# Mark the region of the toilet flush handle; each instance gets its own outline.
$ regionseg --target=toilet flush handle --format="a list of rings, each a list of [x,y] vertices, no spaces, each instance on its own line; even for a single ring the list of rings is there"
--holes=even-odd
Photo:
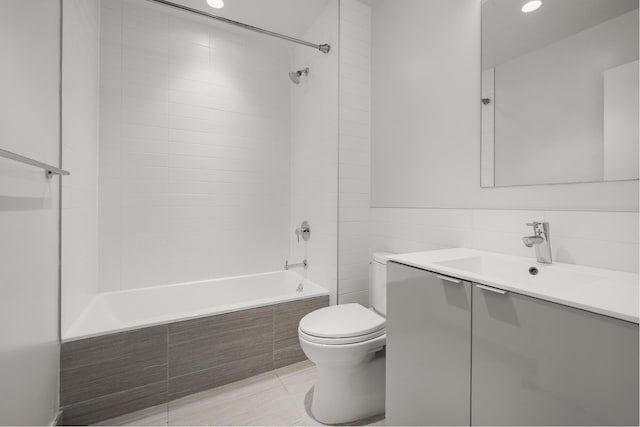
[[[384,349],[385,347],[383,344],[382,346],[376,347],[368,351],[367,350],[367,354],[374,353],[376,353]]]

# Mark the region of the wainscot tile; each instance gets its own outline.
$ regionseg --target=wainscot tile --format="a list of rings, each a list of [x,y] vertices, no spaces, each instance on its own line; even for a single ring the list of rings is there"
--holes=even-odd
[[[150,384],[166,381],[167,377],[167,326],[158,326],[138,330],[85,339],[62,344],[60,380],[61,384],[61,405],[65,406],[90,400]]]
[[[273,363],[275,369],[279,368],[295,363],[307,360],[306,356],[302,350],[299,344],[296,344],[282,349],[274,350],[273,357]]]
[[[272,353],[273,349],[273,310],[270,306],[246,310],[177,323],[169,325],[169,378],[177,377],[217,367],[226,364]]]
[[[240,359],[229,363],[217,366],[213,368],[176,377],[169,378],[169,399],[173,400],[184,396],[244,379],[255,375],[273,370],[272,352],[263,355]]]
[[[307,359],[299,346],[298,329],[298,325],[303,316],[311,312],[329,305],[329,296],[323,296],[279,304],[274,307],[274,366],[277,368],[293,363]]]

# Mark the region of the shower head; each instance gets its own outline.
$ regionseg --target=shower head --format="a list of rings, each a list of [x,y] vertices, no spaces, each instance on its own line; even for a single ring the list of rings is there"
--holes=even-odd
[[[309,67],[293,72],[289,72],[289,76],[291,80],[294,84],[300,84],[301,79],[300,79],[304,74],[305,76],[309,74]]]

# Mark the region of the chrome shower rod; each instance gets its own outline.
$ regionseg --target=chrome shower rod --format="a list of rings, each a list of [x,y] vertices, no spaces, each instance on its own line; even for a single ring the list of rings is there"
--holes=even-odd
[[[195,9],[165,0],[145,0],[150,2],[160,4],[177,9],[193,13],[242,28],[252,31],[306,46],[314,48],[326,54],[330,51],[331,47],[329,44],[316,44],[278,33],[233,20],[219,16],[211,14]]]

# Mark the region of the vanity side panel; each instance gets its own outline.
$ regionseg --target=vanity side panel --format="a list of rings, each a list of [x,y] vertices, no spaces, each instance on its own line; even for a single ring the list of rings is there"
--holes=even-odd
[[[503,295],[480,289],[473,285],[472,425],[638,425],[638,343],[638,325],[624,321],[510,292]]]
[[[392,262],[388,262],[387,315],[386,425],[470,425],[471,290],[468,282],[453,283],[438,278],[437,274]]]

